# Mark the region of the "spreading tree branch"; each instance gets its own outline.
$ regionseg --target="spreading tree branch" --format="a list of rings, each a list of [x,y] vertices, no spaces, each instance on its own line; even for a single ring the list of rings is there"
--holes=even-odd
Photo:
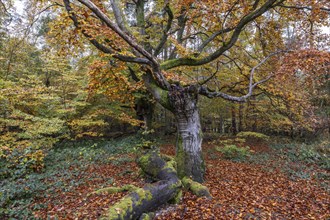
[[[158,62],[154,56],[152,55],[140,45],[130,36],[120,29],[116,24],[112,22],[110,18],[104,13],[93,3],[89,0],[77,0],[91,10],[97,17],[101,20],[112,30],[116,33],[127,43],[134,49],[137,51],[149,61],[147,64],[151,66],[153,70],[153,74],[155,77],[157,84],[163,88],[169,88],[170,86],[169,84],[161,72],[159,63]],[[69,0],[65,0],[63,1],[67,1]]]
[[[279,7],[294,9],[301,10],[308,10],[310,11],[314,9],[312,7],[304,6],[298,6],[290,5],[278,4]],[[319,9],[330,13],[330,8],[322,7],[319,8]]]
[[[199,46],[198,51],[200,53],[202,52],[204,48],[218,36],[232,31],[236,28],[234,27],[228,28],[224,28],[226,21],[230,13],[232,12],[239,1],[236,1],[232,6],[227,12],[222,23],[222,29],[214,33]]]
[[[100,43],[90,35],[84,30],[82,28],[82,34],[99,50],[103,52],[108,54],[112,54],[114,58],[121,60],[121,61],[130,62],[142,64],[146,64],[150,65],[150,61],[144,58],[133,57],[129,56],[125,56],[118,53],[116,51],[109,47],[107,47],[104,45]],[[63,0],[66,9],[68,13],[76,28],[81,28],[78,19],[71,6],[69,0]]]
[[[269,80],[273,75],[272,73],[270,74],[265,78],[257,82],[253,83],[254,73],[255,75],[255,70],[261,66],[263,64],[270,58],[284,51],[276,51],[278,52],[271,53],[255,66],[251,69],[250,73],[249,82],[248,93],[245,95],[238,97],[239,96],[234,96],[221,92],[211,91],[208,87],[204,86],[201,86],[199,90],[199,94],[203,95],[209,98],[221,97],[222,98],[230,101],[241,102],[245,102],[252,94],[255,87]]]
[[[118,6],[117,0],[110,0],[110,1],[112,8],[116,21],[117,24],[119,28],[123,31],[128,34],[130,34],[129,30],[126,28],[124,19],[123,18],[123,14],[121,10]]]
[[[103,12],[93,3],[89,0],[77,0],[91,10],[97,17],[101,20],[111,29],[116,33],[127,43],[133,48],[155,65],[157,65],[157,61],[141,46],[137,44],[133,38],[120,29],[118,25],[112,22],[110,18]],[[63,0],[67,2],[69,1],[67,0]]]
[[[174,17],[173,13],[169,6],[169,4],[166,4],[165,9],[165,11],[168,15],[168,19],[167,24],[164,30],[163,29],[163,34],[159,44],[157,46],[154,52],[154,56],[158,56],[166,42],[168,38],[169,33],[168,33],[171,28],[173,19]]]
[[[205,47],[217,37],[220,35],[227,33],[235,29],[236,28],[231,27],[233,28],[228,28],[220,30],[214,33],[201,44],[198,49],[198,52],[201,53]]]
[[[278,0],[267,0],[260,8],[253,11],[248,14],[241,19],[235,28],[229,40],[222,45],[224,46],[222,46],[213,53],[203,58],[195,58],[187,57],[169,60],[161,64],[161,68],[165,70],[180,66],[197,66],[205,64],[210,62],[216,59],[221,56],[224,52],[230,49],[236,42],[237,41],[240,34],[246,25],[252,21],[260,16],[274,6],[277,1]]]

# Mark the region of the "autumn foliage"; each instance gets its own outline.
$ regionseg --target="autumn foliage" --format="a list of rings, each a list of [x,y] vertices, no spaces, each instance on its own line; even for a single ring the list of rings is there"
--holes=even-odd
[[[330,4],[329,0],[228,0],[224,1],[204,0],[129,0],[36,0],[20,2],[25,12],[17,11],[17,1],[0,1],[0,219],[95,219],[106,216],[109,211],[115,216],[121,214],[128,216],[138,210],[139,215],[159,219],[330,219],[329,187],[330,77],[330,53],[329,20]],[[142,152],[146,155],[151,152],[158,152],[151,162],[147,160],[141,173],[137,164]],[[160,198],[157,204],[149,204],[141,191],[153,199]],[[192,195],[201,188],[207,197]],[[109,186],[120,190],[111,192],[101,189]],[[135,204],[121,206],[121,198]]]

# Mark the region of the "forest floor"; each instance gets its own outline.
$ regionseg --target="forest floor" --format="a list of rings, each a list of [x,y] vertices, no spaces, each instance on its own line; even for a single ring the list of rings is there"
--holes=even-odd
[[[330,182],[329,161],[322,164],[316,162],[315,155],[306,151],[299,151],[297,143],[278,143],[268,144],[263,141],[248,141],[244,143],[238,142],[233,138],[223,138],[210,141],[204,141],[203,150],[206,166],[205,184],[209,189],[213,199],[199,198],[188,192],[184,192],[181,202],[176,205],[165,205],[157,211],[155,219],[281,219],[330,219]],[[128,184],[142,186],[146,183],[139,172],[132,147],[135,143],[134,138],[128,137],[119,141],[107,142],[95,144],[91,142],[79,147],[66,144],[50,152],[46,160],[46,170],[39,174],[31,174],[23,179],[19,179],[14,182],[7,180],[0,183],[3,190],[14,194],[10,198],[13,202],[5,209],[0,207],[0,216],[6,217],[14,216],[19,219],[35,218],[40,219],[96,219],[106,212],[109,207],[124,196],[126,192],[111,194],[94,194],[95,190],[110,186],[122,186]],[[250,154],[243,158],[235,158],[225,159],[223,153],[216,149],[223,143],[235,144],[239,147],[250,146]],[[170,144],[161,144],[161,152],[170,155],[174,155],[174,146]],[[307,156],[302,154],[307,152]]]

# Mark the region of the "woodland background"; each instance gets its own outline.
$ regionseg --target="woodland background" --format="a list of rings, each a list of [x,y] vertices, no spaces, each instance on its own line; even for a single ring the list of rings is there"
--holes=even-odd
[[[175,119],[172,113],[155,102],[141,82],[135,83],[121,64],[109,64],[95,48],[79,39],[69,31],[63,29],[63,24],[52,14],[37,7],[33,1],[24,3],[25,10],[22,15],[16,13],[14,2],[1,1],[0,10],[0,219],[52,218],[67,219],[97,218],[111,204],[123,196],[122,192],[111,194],[88,194],[102,187],[130,184],[143,186],[142,176],[138,176],[134,156],[141,146],[153,144],[161,145],[164,152],[170,155],[174,154],[173,146],[176,132]],[[261,59],[260,50],[271,41],[299,49],[282,55],[280,63],[272,60],[263,66],[263,70],[276,69],[277,73],[271,79],[255,88],[254,93],[247,102],[237,103],[219,99],[200,98],[199,107],[204,138],[204,152],[208,162],[206,183],[216,200],[207,201],[185,192],[183,202],[168,212],[160,213],[157,218],[187,219],[200,218],[201,209],[206,220],[222,216],[226,218],[263,218],[269,214],[274,218],[288,218],[295,216],[300,219],[327,219],[329,215],[329,187],[330,79],[329,35],[321,31],[328,22],[323,20],[322,13],[317,17],[318,11],[313,11],[312,27],[308,33],[301,28],[312,24],[302,23],[292,28],[285,27],[285,22],[264,27],[259,27],[258,34],[250,35],[248,29],[241,34],[241,41],[235,46],[248,49],[238,54],[230,54],[221,61],[226,66],[217,73],[221,80],[210,80],[209,87],[235,95],[245,94],[252,60],[256,63]],[[273,181],[275,187],[293,197],[289,199],[269,198],[260,199],[270,190]],[[251,186],[257,177],[260,188],[250,190],[241,200],[231,199],[235,193],[244,194],[244,186]],[[190,81],[189,69],[181,68],[179,77],[170,72],[167,77],[181,81]],[[144,120],[146,114],[149,118],[148,127]],[[208,73],[219,69],[210,67]],[[203,77],[203,70],[195,74]],[[152,103],[146,109],[144,102]],[[286,34],[279,32],[281,25]],[[248,41],[252,47],[244,45]],[[213,201],[223,201],[221,205]],[[57,40],[60,33],[62,41]],[[268,172],[274,173],[266,178]]]

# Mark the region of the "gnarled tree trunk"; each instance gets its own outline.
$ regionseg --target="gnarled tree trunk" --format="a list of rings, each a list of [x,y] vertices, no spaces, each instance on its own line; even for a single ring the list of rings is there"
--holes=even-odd
[[[199,113],[197,105],[198,97],[193,91],[189,91],[189,88],[173,87],[173,91],[169,92],[169,96],[170,102],[173,108],[173,112],[175,116],[177,124],[177,132],[176,153],[177,171],[180,178],[182,178],[185,176],[189,177],[198,182],[203,182],[204,168],[204,162],[202,156],[202,150],[201,146],[202,142],[202,133]]]
[[[173,113],[176,120],[177,128],[176,156],[177,168],[177,172],[180,178],[187,177],[191,178],[195,181],[202,183],[205,170],[204,162],[202,156],[202,150],[201,146],[202,142],[202,133],[199,113],[197,104],[198,102],[198,88],[193,86],[184,87],[179,85],[172,84],[169,91],[161,89],[157,86],[149,75],[144,75],[144,81],[146,86],[160,104]]]

